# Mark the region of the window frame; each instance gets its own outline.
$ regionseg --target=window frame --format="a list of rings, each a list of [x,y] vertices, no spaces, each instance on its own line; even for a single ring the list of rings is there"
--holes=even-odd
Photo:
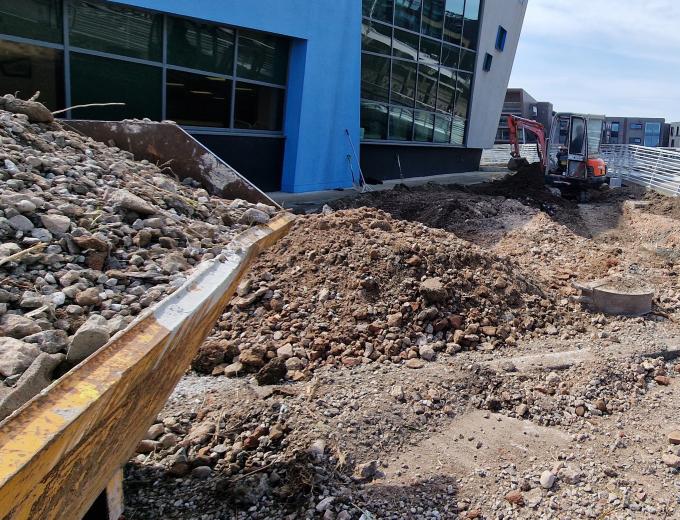
[[[493,55],[487,52],[484,57],[483,64],[483,70],[488,73],[491,69],[493,61]]]
[[[447,21],[454,20],[448,14],[446,2],[444,4],[444,14],[441,31],[437,30],[437,36],[433,37],[426,27],[426,7],[424,1],[420,1],[420,29],[409,29],[397,24],[397,4],[393,2],[392,21],[379,20],[381,24],[391,27],[393,35],[392,42],[393,48],[388,55],[368,50],[363,44],[361,49],[362,61],[364,56],[386,57],[389,61],[389,75],[387,82],[388,100],[378,101],[360,96],[360,103],[379,103],[387,107],[388,113],[392,113],[392,109],[408,109],[413,111],[414,119],[411,141],[395,140],[391,139],[393,118],[388,115],[387,139],[374,139],[362,137],[361,143],[372,144],[407,146],[463,147],[467,146],[467,137],[476,70],[476,63],[481,52],[479,48],[479,28],[483,14],[483,2],[479,2],[479,12],[472,13],[464,0],[459,0],[461,13],[455,16],[461,33],[453,42],[447,28],[452,29],[452,25],[447,26]],[[406,105],[393,99],[393,68],[405,62],[439,66],[439,74],[436,80],[436,99],[428,98],[428,104],[433,103],[433,108],[424,108],[420,102],[422,98],[420,90],[423,86],[430,88],[430,82],[421,83],[419,75],[420,64],[417,71],[414,97],[416,103]],[[424,142],[416,140],[415,117],[417,111],[434,113],[435,130],[431,141]],[[408,56],[396,53],[394,47],[400,40],[399,35],[405,35],[414,42],[418,39],[418,55],[414,57],[411,51]],[[468,48],[464,45],[462,38],[464,22],[469,18],[475,26],[476,40],[468,42]],[[444,130],[444,119],[450,120],[451,138],[445,143],[441,141],[441,133],[436,130]],[[452,71],[454,87],[442,83],[442,69]],[[436,45],[441,49],[438,65],[434,65],[435,57],[432,52],[422,52],[430,49],[434,50]],[[363,13],[361,25],[367,25],[376,20]],[[461,86],[459,78],[469,79],[469,84]],[[448,102],[442,94],[449,91],[452,98]],[[368,3],[364,0],[363,5]]]
[[[504,51],[508,33],[506,29],[501,25],[499,25],[497,35],[495,46],[496,50],[500,52]]]
[[[64,51],[64,73],[63,78],[64,100],[67,107],[72,106],[71,63],[71,53],[75,53],[125,62],[151,66],[161,69],[161,83],[158,87],[161,106],[161,120],[172,119],[167,112],[167,70],[173,70],[207,76],[221,77],[230,80],[232,84],[230,115],[230,124],[227,128],[180,125],[189,133],[251,136],[280,138],[284,136],[289,77],[287,73],[283,84],[272,83],[241,77],[237,75],[238,41],[240,33],[244,31],[287,40],[288,45],[286,70],[290,64],[291,39],[263,31],[256,31],[218,23],[208,20],[185,16],[178,16],[166,12],[129,5],[123,6],[129,10],[162,15],[162,57],[156,61],[78,47],[71,44],[69,37],[70,28],[69,11],[76,6],[78,0],[58,0],[61,9],[62,19],[63,42],[59,43],[0,33],[0,41],[31,45]],[[175,65],[168,63],[168,22],[173,18],[216,26],[234,31],[233,62],[232,70],[224,73]],[[235,127],[234,120],[235,113],[236,85],[239,82],[279,89],[284,91],[282,125],[280,130],[273,131],[240,129]],[[67,120],[78,119],[78,111],[68,111],[60,116]],[[101,0],[86,0],[92,4],[106,5],[108,3]]]

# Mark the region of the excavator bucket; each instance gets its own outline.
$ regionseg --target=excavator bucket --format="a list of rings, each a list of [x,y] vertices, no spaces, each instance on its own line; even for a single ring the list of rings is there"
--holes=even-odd
[[[525,158],[521,157],[512,157],[507,164],[507,168],[511,171],[517,171],[523,167],[527,166],[531,163]]]

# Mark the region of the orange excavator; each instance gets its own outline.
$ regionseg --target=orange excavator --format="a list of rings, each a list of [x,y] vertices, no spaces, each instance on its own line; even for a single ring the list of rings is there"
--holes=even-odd
[[[547,138],[544,126],[539,122],[512,115],[507,116],[512,150],[508,168],[515,171],[529,164],[526,158],[521,157],[518,136],[518,130],[522,129],[536,135],[540,167],[548,182],[559,184],[577,184],[598,185],[607,182],[607,167],[604,160],[600,157],[600,146],[603,134],[605,116],[564,113],[558,113],[553,118],[549,139]]]

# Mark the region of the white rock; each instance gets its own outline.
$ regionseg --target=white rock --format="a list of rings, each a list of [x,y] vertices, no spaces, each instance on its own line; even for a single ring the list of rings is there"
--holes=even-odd
[[[551,489],[556,481],[556,475],[550,471],[546,470],[541,474],[540,481],[541,486],[545,489]]]

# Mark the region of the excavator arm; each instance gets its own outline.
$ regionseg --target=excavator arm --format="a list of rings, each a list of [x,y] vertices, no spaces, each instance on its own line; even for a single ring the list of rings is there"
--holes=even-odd
[[[543,125],[536,121],[512,115],[508,115],[507,120],[508,118],[509,135],[512,148],[512,158],[509,164],[510,169],[517,169],[510,167],[512,165],[516,165],[521,158],[518,136],[518,130],[521,129],[527,130],[536,136],[538,141],[538,147],[540,162],[544,173],[547,165],[547,145],[545,129]]]

